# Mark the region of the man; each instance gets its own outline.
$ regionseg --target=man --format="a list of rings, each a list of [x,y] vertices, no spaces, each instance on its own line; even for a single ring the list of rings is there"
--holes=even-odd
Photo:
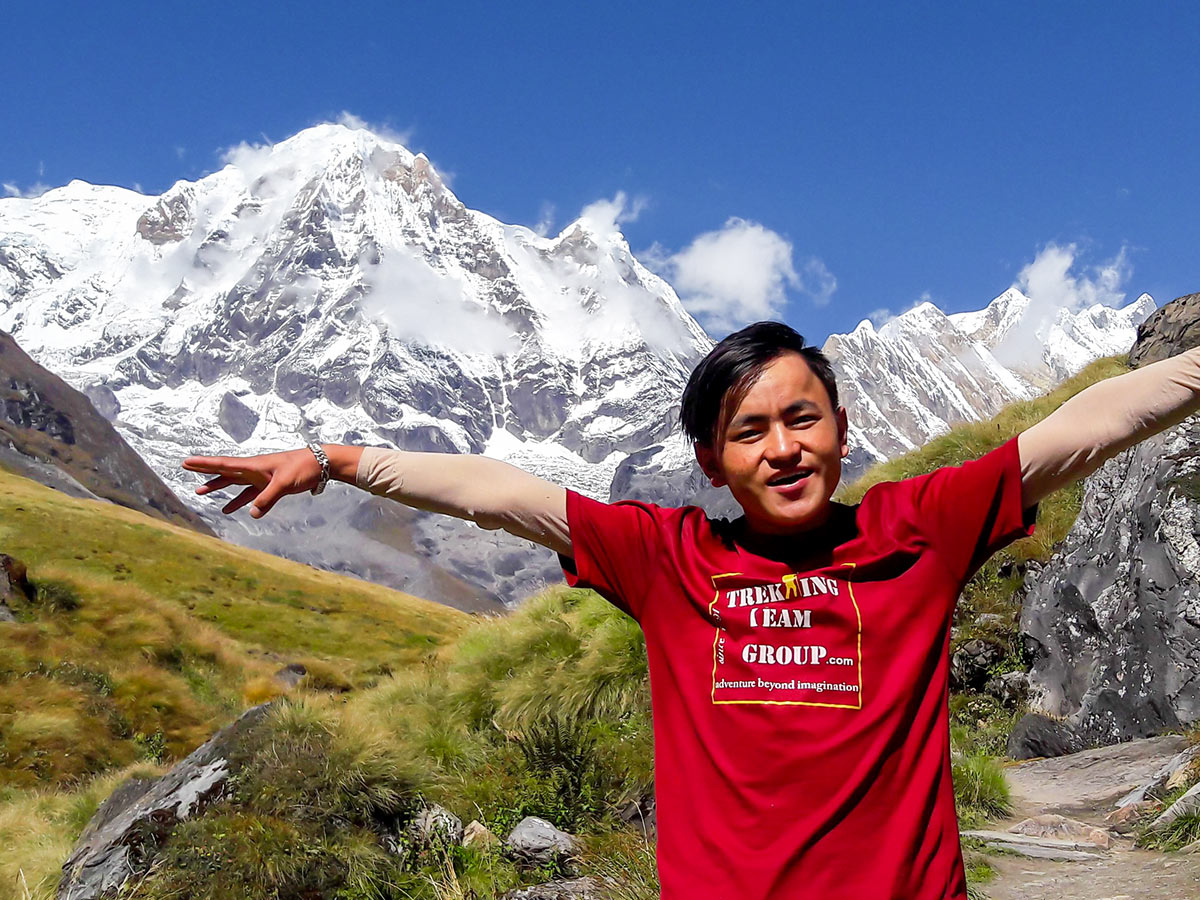
[[[669,509],[633,502],[599,503],[491,459],[331,446],[245,459],[192,457],[183,466],[219,476],[196,490],[199,494],[246,483],[225,513],[253,502],[251,515],[264,516],[281,496],[321,487],[329,476],[417,507],[459,516],[539,542],[560,554],[569,583],[592,587],[638,620],[646,637],[654,714],[659,867],[663,898],[817,898],[962,900],[966,895],[950,777],[947,649],[954,602],[971,574],[999,547],[1032,530],[1037,501],[1130,445],[1185,418],[1200,405],[1200,349],[1092,386],[1035,426],[980,459],[916,478],[874,486],[855,507],[831,502],[847,450],[847,419],[827,360],[786,325],[759,322],[722,340],[690,376],[681,414],[701,467],[715,486],[728,486],[744,513],[732,522],[710,520],[699,508]]]

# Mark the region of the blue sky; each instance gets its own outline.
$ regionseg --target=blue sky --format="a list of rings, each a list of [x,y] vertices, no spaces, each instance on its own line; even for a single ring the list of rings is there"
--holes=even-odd
[[[624,232],[705,314],[714,331],[766,308],[816,340],[929,298],[948,311],[978,308],[1015,281],[1047,247],[1063,266],[1056,303],[1151,292],[1160,303],[1200,288],[1200,71],[1194,61],[1200,18],[1195,4],[1029,3],[487,3],[208,4],[8,4],[0,76],[7,88],[0,112],[0,181],[9,193],[80,179],[157,191],[216,169],[225,147],[280,138],[345,112],[406,135],[409,149],[427,152],[465,204],[511,222],[560,228],[595,201],[625,196]]]

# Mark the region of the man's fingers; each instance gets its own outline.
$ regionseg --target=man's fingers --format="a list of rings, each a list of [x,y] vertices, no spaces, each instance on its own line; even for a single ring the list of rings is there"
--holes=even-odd
[[[220,490],[233,484],[237,483],[235,479],[228,476],[221,476],[197,487],[194,491],[198,494],[205,494],[214,491]]]
[[[235,469],[240,467],[241,460],[233,457],[215,457],[193,456],[184,459],[181,465],[186,470],[217,474]]]
[[[282,484],[277,478],[264,488],[255,499],[250,511],[252,517],[259,518],[268,513],[278,500],[285,492]]]
[[[260,487],[252,485],[247,487],[242,491],[232,500],[227,503],[222,509],[222,513],[229,514],[241,508],[252,501],[263,490]]]

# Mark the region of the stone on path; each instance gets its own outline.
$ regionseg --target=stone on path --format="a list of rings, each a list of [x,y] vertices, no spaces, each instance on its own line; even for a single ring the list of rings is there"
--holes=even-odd
[[[1117,807],[1105,816],[1105,823],[1114,831],[1119,834],[1132,834],[1136,829],[1136,823],[1160,811],[1162,806],[1160,802],[1153,800],[1143,800]]]
[[[1036,837],[1008,832],[986,830],[962,831],[962,836],[980,840],[989,846],[1033,858],[1070,861],[1095,860],[1102,858],[1101,854],[1105,848],[1085,840],[1063,840],[1045,837]]]
[[[1108,849],[1111,845],[1111,838],[1105,830],[1080,821],[1053,814],[1043,814],[1026,819],[1008,829],[1011,833],[1040,838],[1052,838],[1060,840],[1075,840],[1088,842],[1101,849]]]

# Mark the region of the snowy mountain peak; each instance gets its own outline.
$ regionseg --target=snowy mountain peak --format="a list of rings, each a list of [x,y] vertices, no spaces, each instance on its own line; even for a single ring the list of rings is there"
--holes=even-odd
[[[1098,357],[1126,352],[1134,341],[1137,326],[1156,308],[1148,294],[1121,308],[1097,305],[1083,309],[1036,310],[1032,299],[1013,286],[980,310],[946,315],[931,303],[922,303],[887,322],[876,331],[866,320],[847,335],[832,335],[823,347],[837,371],[839,388],[850,417],[853,453],[847,467],[850,476],[871,464],[921,446],[956,423],[987,417],[1014,400],[1028,399],[1073,374]]]

